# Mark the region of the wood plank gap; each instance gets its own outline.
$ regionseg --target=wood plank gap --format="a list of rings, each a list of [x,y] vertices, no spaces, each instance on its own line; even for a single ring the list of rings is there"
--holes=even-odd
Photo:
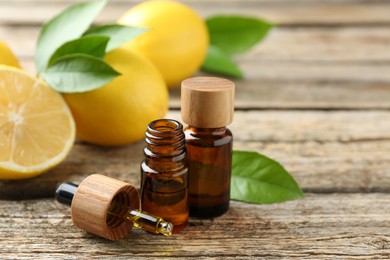
[[[311,111],[315,112],[313,111],[319,112],[317,111],[332,112],[341,112],[362,111],[390,111],[390,108],[382,107],[384,108],[378,107],[352,107],[348,108],[342,107],[331,107],[327,108],[319,107],[296,107],[292,106],[286,107],[273,107],[268,105],[265,107],[261,107],[261,103],[259,106],[253,107],[241,107],[235,108],[235,111],[245,112],[250,111]],[[181,111],[181,107],[173,106],[169,108],[172,111]]]
[[[389,28],[390,24],[389,22],[380,22],[374,21],[372,22],[348,22],[330,23],[332,24],[326,23],[317,22],[309,23],[274,23],[275,26],[280,28],[293,29],[299,28],[306,29],[316,28],[319,29],[333,29],[358,28],[364,27],[365,28]]]
[[[319,22],[307,23],[287,23],[281,22],[277,23],[273,23],[275,27],[286,29],[309,29],[313,28],[322,29],[332,29],[361,28],[361,27],[368,28],[390,28],[390,22],[374,22],[354,22],[332,23],[333,24]],[[41,27],[43,24],[43,22],[37,22],[33,21],[27,22],[3,21],[0,24],[0,26],[24,27]],[[102,25],[101,21],[100,23],[93,23],[92,26]]]
[[[378,187],[374,187],[376,188],[366,189],[361,189],[345,188],[342,190],[335,188],[325,188],[321,189],[315,188],[304,188],[302,189],[305,194],[305,195],[309,193],[318,195],[321,194],[374,194],[372,193],[379,194],[390,194],[390,188]]]

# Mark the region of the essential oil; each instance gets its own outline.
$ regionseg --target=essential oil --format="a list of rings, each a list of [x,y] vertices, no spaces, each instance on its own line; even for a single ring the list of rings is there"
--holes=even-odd
[[[148,126],[146,133],[146,146],[144,150],[145,158],[141,165],[141,206],[144,211],[160,216],[174,225],[173,233],[177,233],[186,227],[189,215],[188,200],[188,171],[185,159],[186,155],[185,138],[182,125],[178,121],[167,119],[161,119],[151,122]]]
[[[234,111],[234,83],[228,80],[214,77],[197,77],[182,81],[182,96],[181,100],[182,116],[183,121],[189,125],[185,130],[187,154],[187,162],[189,170],[189,198],[190,216],[201,218],[210,218],[219,216],[223,214],[229,209],[230,193],[231,166],[233,137],[231,131],[225,126],[232,122]]]

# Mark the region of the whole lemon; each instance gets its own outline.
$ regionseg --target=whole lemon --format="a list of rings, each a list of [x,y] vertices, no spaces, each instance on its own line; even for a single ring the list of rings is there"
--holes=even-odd
[[[166,85],[161,75],[158,71],[147,59],[136,53],[122,48],[117,48],[110,52],[105,57],[105,61],[121,74],[112,81],[100,88],[88,92],[80,93],[64,94],[64,97],[73,114],[76,124],[77,135],[79,139],[95,144],[107,146],[116,146],[128,144],[143,139],[145,130],[150,121],[163,117],[166,113],[168,108],[168,94]]]
[[[21,68],[21,67],[18,60],[6,43],[0,40],[0,64],[2,64],[14,67]]]
[[[198,14],[188,7],[180,3],[171,1],[150,1],[144,2],[133,7],[118,20],[118,23],[125,25],[150,28],[150,30],[133,40],[124,45],[127,48],[132,49],[140,53],[146,57],[156,66],[163,76],[168,86],[172,87],[179,85],[181,81],[195,73],[200,68],[204,61],[206,56],[209,43],[209,37],[208,30],[204,21]]]

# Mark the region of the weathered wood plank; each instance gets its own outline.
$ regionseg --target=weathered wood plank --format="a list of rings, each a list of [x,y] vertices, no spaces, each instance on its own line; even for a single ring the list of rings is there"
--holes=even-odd
[[[390,109],[390,83],[382,82],[354,82],[321,79],[315,80],[281,80],[273,79],[271,80],[251,78],[244,81],[236,81],[236,109]],[[180,109],[180,88],[171,90],[170,107],[176,109]]]
[[[390,146],[390,111],[347,111],[343,112],[337,111],[328,112],[320,111],[239,111],[231,128],[235,136],[234,148],[238,150],[246,150],[257,151],[281,162],[293,175],[305,191],[321,193],[338,192],[390,192],[390,160],[389,156]],[[0,199],[15,199],[53,196],[55,187],[62,181],[72,181],[79,182],[88,175],[99,172],[112,177],[125,180],[139,187],[139,169],[143,156],[142,152],[144,145],[142,141],[126,147],[107,149],[81,143],[76,144],[67,160],[58,167],[39,177],[30,180],[14,181],[0,181]],[[180,120],[179,111],[170,111],[168,117]]]
[[[247,78],[241,81],[236,81],[236,109],[390,109],[390,68],[390,64],[374,66],[370,65],[358,65],[352,64],[343,66],[338,63],[323,63],[281,62],[275,63],[258,61],[251,63],[239,62]],[[170,89],[170,109],[180,109],[180,88]],[[22,66],[31,73],[35,72],[33,61],[29,60],[22,60]]]
[[[306,62],[288,61],[276,61],[274,62],[258,60],[253,60],[251,61],[247,61],[240,64],[246,75],[247,79],[251,80],[255,79],[260,80],[272,80],[295,81],[325,81],[329,82],[336,81],[343,81],[361,83],[386,83],[390,81],[390,73],[388,73],[390,67],[390,63],[368,63],[346,62],[330,62],[310,61]]]
[[[271,205],[255,205],[233,202],[230,211],[222,217],[211,220],[190,219],[189,227],[183,232],[170,238],[151,235],[135,229],[125,241],[109,242],[85,233],[72,226],[69,209],[56,203],[52,199],[15,201],[9,199],[52,197],[56,185],[63,181],[80,182],[85,176],[97,172],[139,185],[139,165],[142,159],[143,142],[116,149],[106,149],[78,142],[65,162],[50,172],[35,179],[20,181],[0,181],[0,200],[0,215],[0,258],[58,258],[75,259],[96,257],[101,258],[209,258],[234,259],[272,258],[293,259],[390,259],[390,131],[390,55],[389,48],[390,2],[383,0],[202,0],[184,0],[205,17],[218,13],[239,13],[265,18],[280,24],[261,45],[236,59],[246,74],[246,80],[237,82],[237,109],[235,121],[231,127],[235,137],[234,149],[258,151],[281,162],[294,176],[306,193],[306,199]],[[10,42],[27,70],[34,71],[32,56],[39,25],[76,0],[28,0],[0,1],[0,39]],[[112,0],[97,22],[113,22],[137,0]],[[170,107],[177,110],[179,106],[179,89],[171,91]],[[180,119],[179,111],[170,111],[167,117]]]
[[[390,4],[386,1],[328,1],[324,0],[320,1],[255,1],[251,0],[239,1],[188,1],[182,1],[188,4],[204,16],[208,16],[216,14],[238,14],[249,15],[263,18],[279,24],[293,25],[296,24],[321,24],[325,25],[354,24],[390,24],[390,18],[388,14],[390,10]],[[0,1],[0,23],[15,24],[39,24],[48,19],[68,6],[74,1],[40,1],[39,6],[35,1],[15,0],[13,1]],[[116,1],[109,4],[98,18],[98,22],[112,22],[116,20],[129,8],[140,1]]]
[[[328,83],[340,85],[344,84],[349,85],[356,84],[357,86],[361,85],[377,87],[388,86],[390,79],[390,62],[378,63],[332,62],[308,61],[309,62],[289,61],[272,61],[251,60],[247,61],[237,61],[244,73],[247,84],[252,84],[261,85],[262,82],[279,82],[285,84],[290,82],[290,84],[296,84],[316,82],[321,84]],[[21,60],[23,67],[28,71],[34,71],[34,65],[32,59]]]
[[[225,259],[240,258],[266,258],[311,259],[315,258],[328,259],[346,258],[351,259],[387,259],[390,255],[390,241],[388,237],[390,233],[390,194],[336,194],[324,195],[306,194],[306,199],[271,205],[254,205],[236,202],[232,202],[230,211],[222,217],[211,220],[203,220],[191,219],[189,225],[184,231],[169,238],[148,234],[139,230],[134,230],[127,239],[116,242],[107,241],[81,231],[74,227],[71,222],[69,209],[51,200],[38,200],[17,202],[0,201],[1,220],[0,225],[0,253],[2,257],[9,258],[21,257],[32,258],[63,257],[70,259],[88,258],[92,256],[107,257],[134,257],[141,259],[152,257],[157,258],[166,257],[199,258],[216,257]]]
[[[235,105],[237,109],[390,109],[390,73],[390,63],[374,65],[364,64],[344,64],[329,62],[271,62],[258,60],[251,62],[242,61],[238,62],[246,75],[246,80],[236,81],[236,100]],[[180,108],[180,88],[170,90],[170,108],[175,109]],[[33,60],[22,60],[22,66],[31,73],[35,72]]]
[[[326,61],[353,62],[357,63],[362,62],[389,62],[390,58],[390,51],[388,47],[390,40],[390,27],[334,27],[324,28],[320,27],[304,28],[291,28],[275,27],[264,41],[248,52],[239,56],[240,61],[259,60],[272,62],[277,61],[316,61],[322,62]],[[0,27],[0,39],[7,42],[18,56],[24,58],[30,58],[34,55],[35,45],[39,32],[39,26],[10,26],[4,25]]]
[[[313,61],[367,62],[388,62],[390,57],[390,52],[388,46],[390,42],[390,27],[370,27],[366,26],[354,27],[343,27],[313,27],[307,28],[297,27],[299,28],[291,27],[285,28],[281,27],[277,27],[273,29],[264,41],[259,44],[249,52],[239,55],[240,59],[247,60],[268,60],[272,61],[276,60]]]
[[[269,142],[284,142],[291,143],[312,141],[321,143],[326,142],[354,142],[384,140],[390,140],[390,111],[335,111],[331,112],[327,111],[254,111],[242,112],[240,111],[236,113],[235,120],[231,127],[236,134],[235,140],[239,141],[252,142],[260,141]],[[179,113],[173,112],[168,115],[177,118]]]
[[[248,53],[240,56],[238,61],[245,73],[248,80],[237,82],[237,108],[295,108],[356,109],[369,108],[390,109],[390,87],[390,52],[388,47],[390,30],[386,28],[312,28],[308,29],[278,28],[261,44]],[[38,27],[6,27],[0,27],[0,34],[14,49],[18,56],[23,57],[22,64],[29,71],[34,72],[34,65],[31,57],[34,51],[35,40],[38,33]],[[180,93],[177,88],[171,92],[171,108],[180,108]]]

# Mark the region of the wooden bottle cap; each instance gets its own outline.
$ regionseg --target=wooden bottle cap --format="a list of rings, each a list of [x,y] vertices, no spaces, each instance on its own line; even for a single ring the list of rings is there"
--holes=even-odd
[[[228,125],[233,121],[234,109],[234,104],[235,86],[233,82],[229,80],[215,77],[195,77],[184,80],[181,85],[181,114],[184,122],[191,126],[202,128],[213,128],[224,127]]]
[[[140,204],[138,192],[135,187],[130,185],[127,183],[97,174],[89,176],[81,182],[73,198],[71,206],[71,213],[74,224],[81,229],[99,236],[112,240],[117,240],[125,237],[133,226],[132,224],[121,220],[112,222],[113,221],[108,222],[108,211],[113,200],[118,201],[132,209],[139,209]]]

